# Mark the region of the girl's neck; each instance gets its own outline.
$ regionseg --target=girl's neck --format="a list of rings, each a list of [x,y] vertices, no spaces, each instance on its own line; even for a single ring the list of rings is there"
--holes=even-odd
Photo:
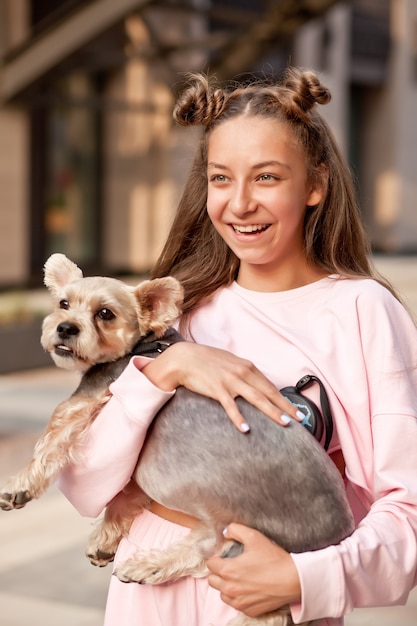
[[[329,275],[321,269],[307,264],[304,266],[297,265],[292,267],[288,267],[279,272],[266,272],[264,267],[261,271],[257,271],[256,266],[245,267],[240,267],[236,281],[240,286],[251,291],[266,292],[273,292],[286,291],[307,285],[317,281]]]

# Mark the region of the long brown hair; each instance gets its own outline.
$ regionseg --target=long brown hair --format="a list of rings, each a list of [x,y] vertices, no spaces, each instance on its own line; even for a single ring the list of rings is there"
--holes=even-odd
[[[313,72],[288,67],[282,81],[274,84],[257,82],[220,88],[202,74],[192,74],[191,83],[178,99],[173,115],[177,123],[184,126],[203,126],[203,134],[165,246],[151,276],[159,277],[171,274],[181,281],[185,289],[184,315],[210,297],[220,287],[231,283],[237,276],[240,261],[227,246],[215,229],[207,213],[207,146],[211,131],[227,120],[239,116],[262,116],[287,124],[304,150],[309,181],[321,186],[324,191],[322,201],[317,205],[306,209],[304,228],[305,255],[310,264],[331,274],[353,277],[374,277],[394,293],[390,284],[377,275],[369,260],[370,248],[360,217],[351,173],[337,146],[330,128],[317,110],[317,104],[327,104],[332,96]]]

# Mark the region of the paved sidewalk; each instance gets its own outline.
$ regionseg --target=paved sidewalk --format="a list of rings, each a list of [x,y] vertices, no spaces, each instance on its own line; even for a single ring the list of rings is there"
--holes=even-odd
[[[56,488],[52,487],[39,501],[34,501],[20,511],[0,512],[0,626],[102,626],[107,586],[111,568],[100,569],[93,567],[84,556],[84,549],[93,521],[81,518]],[[3,485],[8,476],[16,472],[28,461],[36,439],[43,430],[54,407],[74,390],[77,378],[75,374],[52,367],[0,377],[0,480]]]
[[[39,501],[30,503],[25,509],[6,513],[0,511],[0,626],[102,626],[107,584],[111,573],[110,568],[98,569],[91,566],[83,554],[92,521],[81,518],[54,487]],[[54,406],[74,390],[78,379],[75,374],[52,367],[48,368],[0,376],[0,478],[1,484],[28,461],[35,441],[45,426]],[[346,618],[346,626],[417,626],[417,591],[413,591],[406,607],[358,610]],[[376,259],[378,268],[391,280],[417,317],[417,257],[381,257]],[[141,626],[153,626],[145,623]]]

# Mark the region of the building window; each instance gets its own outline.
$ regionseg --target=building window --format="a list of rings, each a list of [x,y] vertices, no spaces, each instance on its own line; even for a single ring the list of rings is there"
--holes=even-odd
[[[34,250],[39,258],[34,259],[34,266],[38,267],[53,252],[62,252],[86,268],[95,266],[98,260],[100,236],[99,201],[100,148],[99,115],[94,103],[94,83],[88,76],[81,73],[75,73],[52,86],[42,106],[36,107],[33,118],[33,141],[32,158],[33,164],[34,218],[38,225],[38,245],[34,244]],[[36,225],[33,233],[36,240]]]

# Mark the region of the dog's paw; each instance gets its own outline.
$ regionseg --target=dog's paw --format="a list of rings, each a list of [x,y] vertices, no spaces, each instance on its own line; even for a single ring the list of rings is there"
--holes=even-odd
[[[120,537],[109,539],[109,537],[96,530],[91,536],[85,551],[85,554],[90,561],[91,564],[98,567],[104,567],[113,561],[114,559],[117,548],[120,541]]]
[[[26,504],[32,500],[32,497],[29,491],[26,490],[13,493],[6,492],[0,493],[0,509],[6,511],[23,508]]]
[[[162,569],[157,567],[153,564],[146,564],[141,562],[136,559],[129,559],[118,567],[115,570],[113,574],[122,582],[129,583],[135,582],[141,584],[160,584],[165,582],[170,579]]]
[[[92,565],[99,567],[105,567],[114,560],[115,554],[114,552],[108,552],[98,549],[93,552],[87,549],[86,555]]]

